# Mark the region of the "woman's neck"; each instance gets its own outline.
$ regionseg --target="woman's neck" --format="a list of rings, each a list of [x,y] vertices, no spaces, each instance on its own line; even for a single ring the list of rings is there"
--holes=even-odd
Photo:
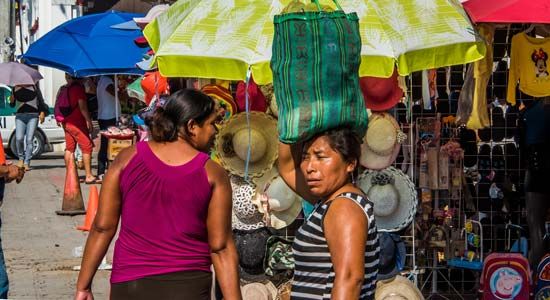
[[[355,185],[349,182],[344,185],[331,194],[330,196],[325,199],[322,200],[322,202],[327,202],[332,200],[336,198],[343,193],[350,192],[359,193],[360,191]]]

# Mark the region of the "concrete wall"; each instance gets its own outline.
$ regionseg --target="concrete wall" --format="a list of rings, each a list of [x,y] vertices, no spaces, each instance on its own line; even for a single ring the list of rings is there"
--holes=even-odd
[[[82,11],[81,7],[74,5],[76,1],[72,0],[34,0],[39,2],[38,13],[38,17],[40,21],[39,29],[35,36],[35,40],[39,38],[47,32],[68,20],[78,17],[82,15]],[[39,69],[44,78],[44,79],[40,81],[40,87],[47,103],[53,105],[57,91],[61,85],[65,84],[64,72],[56,69],[44,67],[40,67]]]

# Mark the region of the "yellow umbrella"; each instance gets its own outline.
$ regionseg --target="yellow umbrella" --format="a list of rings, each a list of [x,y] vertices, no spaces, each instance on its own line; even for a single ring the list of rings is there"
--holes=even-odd
[[[204,0],[200,1],[180,0],[145,28],[144,34],[156,54],[155,60],[162,75],[168,77],[184,77],[215,78],[229,80],[245,80],[249,66],[255,80],[259,85],[272,82],[272,74],[269,66],[274,29],[273,16],[280,13],[292,0]],[[481,59],[485,53],[485,44],[474,30],[460,3],[455,0],[340,0],[340,4],[346,12],[356,11],[359,17],[362,40],[362,62],[359,72],[361,76],[390,77],[396,64],[401,76],[419,70],[466,63]],[[322,1],[326,5],[334,6],[332,2]]]

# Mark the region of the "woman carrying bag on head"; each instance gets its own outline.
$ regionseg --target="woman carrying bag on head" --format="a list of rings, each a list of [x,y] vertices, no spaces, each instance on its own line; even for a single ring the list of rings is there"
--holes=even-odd
[[[41,92],[36,85],[17,85],[13,88],[13,92],[10,98],[10,107],[16,107],[16,137],[16,154],[19,160],[18,166],[25,169],[27,172],[30,168],[30,162],[32,155],[34,134],[39,122],[42,124],[48,111],[48,107],[45,103]]]
[[[361,190],[355,186],[354,180],[357,176],[357,169],[361,153],[359,137],[349,128],[338,128],[322,132],[305,142],[292,145],[279,143],[278,169],[285,182],[302,197],[315,205],[314,211],[297,232],[293,246],[295,265],[291,299],[374,299],[374,295],[378,270],[379,245],[372,204]]]
[[[228,175],[222,167],[209,159],[208,153],[217,130],[217,124],[220,119],[214,100],[199,91],[188,89],[171,94],[165,105],[157,108],[149,123],[151,140],[125,149],[117,156],[106,175],[100,195],[98,210],[85,247],[75,298],[79,300],[93,299],[91,288],[93,277],[115,234],[120,220],[120,231],[115,246],[111,279],[110,299],[181,299],[210,300],[212,280],[211,264],[225,300],[241,300],[237,265],[238,259],[231,229],[232,193]]]

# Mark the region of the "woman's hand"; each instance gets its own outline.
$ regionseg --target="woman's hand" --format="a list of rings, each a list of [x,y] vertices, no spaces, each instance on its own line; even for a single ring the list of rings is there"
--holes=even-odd
[[[91,290],[87,290],[83,291],[77,291],[75,295],[75,300],[93,300],[94,298],[92,293]]]

